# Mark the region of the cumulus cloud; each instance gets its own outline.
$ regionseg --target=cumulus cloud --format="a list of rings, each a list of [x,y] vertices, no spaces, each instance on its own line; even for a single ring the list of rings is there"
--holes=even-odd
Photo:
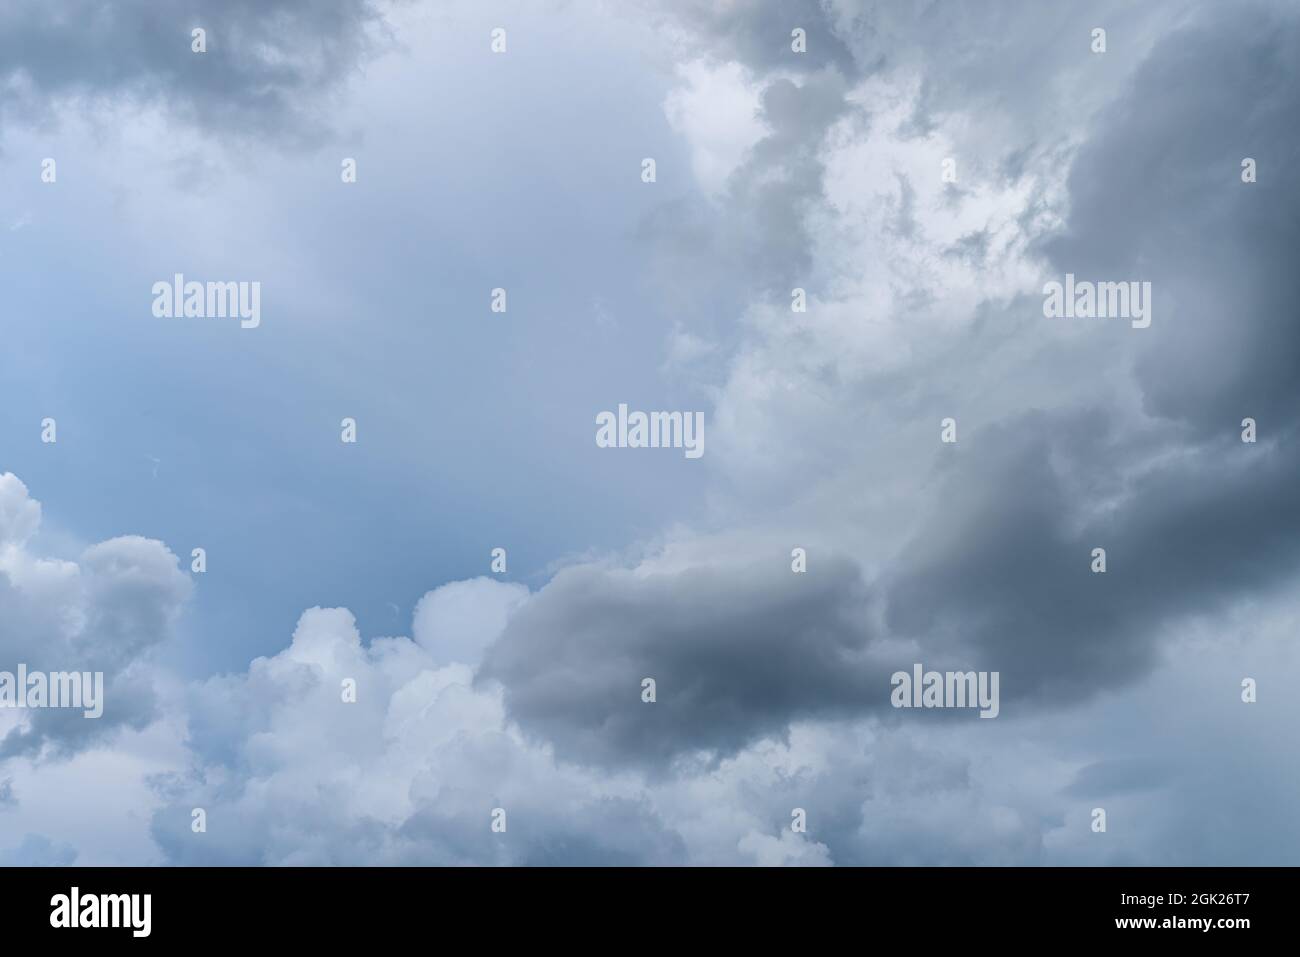
[[[472,669],[452,658],[437,639],[463,624],[473,624],[479,640],[494,640],[521,599],[521,586],[482,580],[449,584],[424,596],[416,616],[417,639],[384,637],[363,645],[352,616],[342,609],[313,609],[302,616],[289,647],[274,657],[254,660],[246,674],[209,679],[194,688],[188,737],[194,767],[159,783],[166,804],[154,814],[153,835],[170,860],[186,863],[656,863],[681,862],[682,843],[650,812],[635,783],[558,768],[549,749],[530,745],[508,726],[498,690],[474,688]],[[498,806],[507,811],[505,834],[491,832],[491,813]],[[207,833],[191,830],[192,807],[207,811]],[[345,681],[355,682],[356,701],[344,701]],[[468,642],[460,646],[474,656],[479,650]]]
[[[150,832],[167,859],[173,863],[710,864],[819,865],[862,858],[877,831],[864,816],[870,794],[885,805],[914,800],[940,777],[953,775],[953,827],[961,820],[966,759],[948,756],[952,770],[919,776],[904,770],[926,746],[891,744],[863,724],[830,725],[775,715],[765,723],[777,730],[709,763],[678,766],[675,775],[650,775],[565,759],[547,743],[522,733],[507,714],[498,682],[479,680],[461,663],[440,663],[419,643],[403,637],[362,642],[350,613],[316,608],[303,615],[289,646],[276,656],[253,661],[247,673],[208,679],[190,691],[187,766],[155,779],[159,802]],[[440,591],[453,598],[460,616],[483,622],[520,598],[512,586],[483,580],[445,586],[427,595],[426,606],[438,607]],[[541,596],[536,594],[500,623],[508,632]],[[795,807],[807,810],[809,833],[790,830]],[[339,689],[348,677],[357,683],[356,703],[343,702]],[[635,680],[625,695],[636,709],[663,707],[641,703]],[[206,811],[206,833],[190,827],[195,806]],[[506,832],[490,830],[495,808],[506,811]],[[1024,839],[1035,848],[1039,833],[1030,828]],[[769,666],[767,683],[778,682],[777,668]],[[941,858],[943,841],[936,838],[933,853]],[[562,662],[538,681],[563,671]],[[1006,826],[986,841],[995,845]]]
[[[520,584],[498,582],[484,577],[472,580],[450,583],[426,594],[416,606],[413,625],[413,637],[416,643],[436,660],[444,664],[459,663],[471,666],[477,666],[486,648],[500,635],[513,612],[530,596],[527,587]]]
[[[104,672],[103,714],[94,720],[85,717],[82,710],[46,708],[12,712],[0,745],[0,759],[21,755],[67,755],[104,740],[123,727],[141,728],[157,717],[157,702],[149,665],[153,651],[172,636],[191,587],[175,556],[160,542],[135,536],[118,537],[85,549],[77,561],[41,558],[31,552],[30,541],[40,527],[41,508],[18,478],[8,472],[0,476],[0,651],[3,669],[12,673],[21,662],[32,672]]]
[[[78,772],[106,780],[105,762],[147,773],[152,793],[130,806],[150,806],[149,836],[164,862],[184,864],[754,864],[758,865],[1186,862],[1203,816],[1225,806],[1286,807],[1296,799],[1291,776],[1251,772],[1253,762],[1281,768],[1290,699],[1271,688],[1258,713],[1234,704],[1235,668],[1266,674],[1295,668],[1288,638],[1298,617],[1294,607],[1259,633],[1258,615],[1207,615],[1195,633],[1176,642],[1179,657],[1154,688],[1138,686],[1069,714],[1055,709],[1046,720],[1007,708],[997,722],[914,723],[891,711],[854,716],[862,700],[884,701],[885,680],[862,629],[861,582],[852,564],[832,562],[821,579],[741,565],[728,575],[681,584],[673,567],[694,568],[689,555],[668,547],[639,574],[596,565],[569,569],[538,592],[488,579],[449,583],[420,600],[411,637],[362,639],[352,615],[343,609],[309,609],[285,649],[238,672],[184,685],[163,681],[169,719],[156,722],[147,761],[110,752]],[[51,817],[26,804],[50,782],[67,814],[79,789],[53,782],[41,765],[10,758],[17,777],[2,812],[30,834],[0,853],[16,864],[66,864],[78,859],[76,846],[49,837]],[[1106,848],[1080,843],[1089,808],[1104,801],[1127,838]],[[1275,860],[1289,841],[1265,847],[1246,838],[1204,848],[1216,861]],[[679,589],[737,597],[748,610],[740,621],[700,600],[667,607],[665,597]],[[1237,754],[1232,787],[1203,767],[1206,746]],[[658,702],[642,703],[637,678],[647,665],[664,673]],[[1160,701],[1206,700],[1204,711],[1160,722]],[[4,515],[31,515],[30,498],[5,479]],[[695,760],[676,760],[667,774],[656,762],[683,749]],[[504,834],[491,831],[492,812],[500,807],[508,817]],[[807,834],[789,828],[796,807],[807,815]],[[455,646],[439,640],[463,629],[473,638]],[[195,807],[206,813],[206,831],[191,828]],[[479,678],[467,663],[489,649]],[[1134,821],[1163,821],[1145,837]],[[1253,758],[1240,753],[1242,736],[1251,736]],[[596,649],[601,643],[624,652],[617,660]],[[1153,729],[1149,739],[1131,734],[1134,723]],[[1191,775],[1194,793],[1175,792]],[[1124,745],[1098,752],[1107,739]]]

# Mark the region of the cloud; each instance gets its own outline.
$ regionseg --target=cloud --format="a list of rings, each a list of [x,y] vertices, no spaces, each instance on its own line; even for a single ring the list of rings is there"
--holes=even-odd
[[[363,644],[345,612],[309,612],[286,653],[204,687],[190,731],[203,771],[184,786],[229,817],[253,822],[243,842],[221,845],[231,860],[525,862],[531,861],[1009,863],[1160,858],[1169,848],[1145,843],[1123,850],[1081,845],[1090,800],[1142,814],[1194,758],[1185,755],[1142,780],[1123,769],[1150,765],[1160,750],[1136,746],[1116,758],[1068,724],[1120,695],[1132,714],[1193,621],[1222,618],[1247,599],[1272,607],[1297,570],[1294,449],[1285,428],[1256,448],[1238,442],[1236,396],[1203,389],[1206,380],[1250,390],[1274,417],[1287,410],[1288,356],[1266,357],[1256,384],[1252,349],[1277,340],[1288,220],[1243,193],[1229,149],[1207,151],[1193,129],[1176,156],[1145,145],[1143,122],[1171,85],[1189,90],[1172,115],[1191,122],[1199,84],[1227,83],[1237,95],[1296,86],[1267,36],[1288,36],[1293,15],[1233,23],[1232,48],[1260,43],[1259,73],[1221,69],[1197,81],[1195,50],[1222,42],[1221,13],[1164,39],[1152,35],[1152,19],[1112,20],[1112,60],[1089,60],[1083,12],[1062,19],[1071,34],[1021,58],[1042,85],[1010,97],[1011,66],[973,80],[973,64],[1027,38],[1001,13],[969,39],[928,7],[894,21],[878,6],[834,21],[849,56],[793,69],[749,42],[766,32],[761,16],[742,3],[700,23],[711,77],[743,78],[764,132],[721,160],[707,124],[687,119],[703,75],[669,100],[717,212],[692,214],[692,201],[673,198],[649,215],[641,231],[686,292],[712,286],[671,332],[709,342],[717,389],[718,520],[709,531],[682,531],[631,568],[610,562],[568,566],[531,596],[485,580],[434,592],[419,604],[414,637]],[[1170,316],[1158,331],[1045,323],[1037,294],[1043,277],[1068,268],[1081,272],[1150,269]],[[931,667],[999,670],[1005,703],[998,722],[918,721],[886,709],[889,673],[919,659]],[[1246,338],[1240,360],[1209,321],[1177,321],[1209,275],[1254,280],[1234,329]],[[1281,156],[1289,93],[1267,93],[1234,135]],[[175,860],[209,856],[179,803],[155,819],[155,835]],[[1195,236],[1259,233],[1258,265],[1216,262],[1214,248]],[[338,678],[353,671],[375,698],[339,725]],[[816,825],[804,841],[786,832],[791,807],[807,806]],[[792,575],[787,557],[794,542],[813,544],[810,572]],[[486,815],[496,805],[510,810],[511,832],[494,842]],[[794,284],[811,290],[809,314],[792,314],[784,298]],[[324,755],[301,734],[304,707],[330,744]],[[938,419],[959,417],[959,444],[939,447]],[[701,315],[720,300],[732,310],[723,335]],[[1208,402],[1235,406],[1217,425],[1191,412]],[[1226,198],[1199,206],[1192,200],[1221,175]],[[1063,116],[1046,105],[1078,90],[1079,115]],[[958,184],[939,180],[941,159],[959,157]],[[1009,140],[993,143],[980,126],[988,111]],[[1108,549],[1107,574],[1089,571],[1094,546]],[[1179,337],[1177,376],[1158,350]],[[914,42],[934,20],[937,54]],[[642,679],[656,680],[656,703],[640,700]],[[378,755],[361,746],[379,734],[387,744]],[[1158,189],[1142,178],[1154,168],[1167,175]],[[914,40],[886,51],[894,29]]]
[[[1264,11],[1255,19],[1223,18],[1171,36],[1156,47],[1121,100],[1098,118],[1098,134],[1081,152],[1069,176],[1069,218],[1045,245],[1056,268],[1086,277],[1152,280],[1157,311],[1151,327],[1131,339],[1131,378],[1141,397],[1143,415],[1099,393],[1090,408],[1024,413],[978,433],[944,472],[942,507],[908,547],[909,558],[888,587],[891,626],[941,646],[958,641],[1004,669],[1004,689],[1057,702],[1140,677],[1155,664],[1157,645],[1185,620],[1249,595],[1266,595],[1300,569],[1297,448],[1294,325],[1290,321],[1287,252],[1298,247],[1295,198],[1240,183],[1238,154],[1246,142],[1262,156],[1291,155],[1298,146],[1296,130],[1280,119],[1296,108],[1294,64],[1269,52],[1300,28],[1296,16]],[[1238,422],[1248,414],[1270,423],[1264,446],[1241,443]],[[1085,557],[1098,545],[1108,550],[1110,569],[1104,577],[1088,574]],[[1248,69],[1225,51],[1252,47],[1260,50]]]
[[[413,640],[441,664],[460,663],[476,667],[485,649],[502,632],[511,614],[530,597],[527,587],[520,584],[498,582],[487,578],[451,583],[426,594],[416,606],[413,625]]]
[[[650,0],[643,5],[676,28],[678,41],[702,50],[719,59],[732,60],[761,71],[783,70],[816,72],[831,68],[846,76],[857,73],[857,65],[851,50],[836,29],[828,5],[818,0],[790,0],[778,5],[759,0],[730,0],[720,3],[709,0]],[[804,29],[807,38],[806,53],[794,54],[792,48],[794,28]]]
[[[32,760],[152,743],[150,835],[168,863],[727,864],[1257,863],[1295,857],[1297,780],[1286,762],[1297,551],[1296,347],[1289,293],[1298,217],[1281,172],[1294,153],[1296,12],[1281,4],[1250,5],[1249,14],[1178,3],[1077,5],[992,3],[978,13],[938,4],[681,2],[657,5],[677,32],[665,43],[679,84],[663,104],[697,182],[653,199],[637,236],[653,253],[673,370],[711,402],[706,515],[628,549],[636,558],[572,563],[535,590],[482,577],[439,586],[416,604],[409,636],[365,638],[348,609],[310,608],[279,652],[189,685],[169,679],[152,657],[173,629],[189,585],[162,543],[128,536],[91,547],[72,562],[34,557],[41,510],[12,475],[0,478],[0,649],[102,664],[114,677],[103,723],[30,716],[2,740],[14,773],[0,814],[31,815]],[[146,28],[148,54],[53,68],[41,56],[65,48],[65,28],[31,5],[7,14],[27,44],[13,55],[7,109],[98,96],[155,103],[219,131],[302,123],[380,24],[368,4],[283,10],[262,21],[239,3],[210,32],[212,76],[194,76],[187,31],[134,7],[102,29]],[[917,660],[930,667],[999,670],[1003,700],[996,722],[888,709],[889,674]],[[1156,312],[1151,329],[1043,319],[1041,282],[1068,270],[1085,278],[1153,280]],[[36,837],[5,853],[29,861],[67,859],[61,847]],[[1242,675],[1271,676],[1255,706],[1236,697]],[[1116,841],[1089,832],[1088,812],[1107,805]],[[270,46],[219,44],[242,25]],[[1244,415],[1260,419],[1260,444],[1238,441]],[[159,62],[157,31],[176,28],[179,44]],[[809,29],[809,55],[788,51],[793,26]],[[1098,22],[1110,32],[1105,56],[1086,48]],[[938,424],[952,414],[960,441],[941,447]],[[1261,182],[1241,184],[1239,161],[1257,158]],[[792,546],[810,549],[806,575],[789,570]],[[789,831],[791,808],[808,810],[809,834]],[[1095,546],[1108,550],[1106,575],[1088,570]],[[793,286],[808,291],[808,313],[789,310]],[[58,833],[26,817],[13,833]],[[508,812],[506,834],[489,829],[494,807]],[[207,833],[191,830],[192,808],[206,809]],[[656,679],[656,702],[640,700],[645,677]],[[959,181],[939,179],[953,156]]]
[[[39,529],[42,511],[23,483],[10,473],[0,474],[0,650],[4,660],[0,667],[12,673],[21,662],[32,672],[78,671],[104,672],[103,715],[88,720],[80,709],[31,709],[14,715],[0,741],[0,761],[17,755],[62,757],[103,741],[123,727],[141,728],[157,717],[157,702],[148,664],[155,649],[174,635],[177,621],[191,588],[189,580],[179,569],[176,557],[160,542],[135,536],[119,537],[84,549],[77,562],[39,558],[30,551],[29,542]]]
[[[816,537],[863,570],[798,579],[775,560],[761,569],[733,560],[720,533],[694,564],[668,575],[588,566],[559,573],[510,624],[480,674],[502,682],[509,714],[568,760],[661,765],[698,750],[726,755],[809,714],[870,714],[878,702],[873,677],[914,661],[1002,671],[1004,695],[1021,707],[1053,710],[1144,679],[1189,617],[1220,612],[1248,594],[1264,599],[1296,573],[1296,460],[1289,426],[1294,348],[1262,356],[1290,334],[1277,328],[1287,315],[1288,199],[1256,200],[1238,180],[1236,152],[1199,131],[1198,90],[1210,84],[1229,139],[1263,144],[1262,155],[1290,156],[1291,63],[1276,55],[1297,21],[1274,6],[1253,20],[1206,13],[1189,30],[1151,39],[1150,21],[1113,23],[1112,44],[1124,46],[1102,85],[1112,102],[1087,98],[1077,158],[1034,147],[1041,128],[1025,123],[1015,176],[1000,161],[967,163],[958,189],[942,186],[939,159],[972,141],[966,131],[1001,82],[997,70],[962,107],[951,84],[941,111],[932,86],[912,84],[915,68],[949,77],[942,62],[911,49],[900,57],[869,57],[874,6],[848,41],[858,61],[879,67],[851,88],[835,70],[767,81],[761,102],[768,133],[729,176],[719,221],[749,225],[728,243],[724,224],[704,246],[688,243],[698,274],[741,275],[751,305],[718,396],[714,447],[743,497],[729,502],[729,518],[775,554],[782,535],[764,506],[779,501],[788,543]],[[1040,277],[1071,266],[1117,280],[1153,276],[1167,306],[1163,331],[1051,325],[1041,316]],[[1038,49],[1033,63],[1071,88],[1088,86],[1086,28],[1066,69]],[[1236,435],[1242,406],[1272,413],[1277,444],[1255,450]],[[993,18],[970,41],[973,50],[1026,40],[1005,18]],[[802,267],[815,294],[806,319],[779,300]],[[1257,263],[1221,257],[1204,236],[1244,234]],[[666,708],[640,713],[630,693],[638,677],[656,677]],[[1167,88],[1176,88],[1172,139],[1146,133]],[[1253,282],[1224,325],[1229,303],[1196,292],[1217,275],[1232,289]],[[937,444],[939,418],[951,413],[963,423],[959,445],[947,451]],[[1160,414],[1186,415],[1200,403],[1217,410],[1194,434]],[[1228,374],[1254,392],[1255,402],[1204,387]],[[959,43],[962,17],[936,24],[942,45]],[[1227,116],[1256,89],[1269,91],[1234,124]],[[1109,573],[1091,574],[1090,551],[1108,548]],[[867,594],[884,610],[871,643]],[[1246,62],[1221,52],[1253,46],[1263,54]],[[1182,304],[1201,301],[1206,333]],[[807,586],[818,588],[816,609],[801,602]],[[1172,390],[1189,397],[1175,407],[1162,397]]]
[[[188,739],[195,768],[159,781],[164,804],[155,812],[152,833],[170,860],[181,863],[628,863],[680,862],[683,846],[647,807],[635,784],[558,769],[548,749],[531,746],[508,728],[498,691],[475,689],[469,667],[445,660],[448,650],[437,639],[457,622],[477,622],[478,638],[492,640],[507,618],[501,612],[520,603],[521,586],[480,579],[449,584],[426,595],[417,614],[417,638],[382,638],[363,645],[351,615],[342,609],[312,609],[302,616],[290,645],[276,656],[254,660],[246,674],[209,679],[193,688]],[[497,806],[507,810],[507,832],[491,832],[491,813]],[[207,833],[191,830],[193,806],[207,811]],[[348,678],[356,683],[356,702],[344,702],[341,687]],[[460,645],[477,655],[474,642]]]
[[[160,4],[142,0],[78,0],[54,8],[37,0],[15,0],[0,15],[0,117],[31,122],[44,121],[56,105],[92,105],[106,101],[163,106],[180,119],[219,134],[245,136],[273,134],[300,141],[320,135],[324,116],[311,111],[374,49],[382,21],[381,6],[371,0],[229,0],[218,5],[189,0]],[[206,29],[207,53],[197,54],[191,51],[191,30]]]
[[[888,678],[871,658],[866,625],[866,593],[851,562],[826,557],[818,574],[798,575],[790,571],[788,552],[774,552],[767,561],[693,568],[684,573],[642,573],[594,565],[561,570],[512,620],[485,660],[479,678],[502,683],[510,716],[556,745],[558,755],[586,764],[667,763],[680,754],[701,751],[729,754],[762,735],[781,732],[793,719],[849,713],[885,700]],[[642,679],[656,680],[657,703],[641,702]]]
[[[1130,89],[1098,118],[1097,133],[1081,149],[1069,177],[1070,217],[1065,229],[1044,241],[1044,249],[1058,271],[1114,279],[1140,278],[1153,284],[1154,317],[1135,369],[1150,414],[1185,424],[1203,438],[1235,427],[1243,416],[1255,416],[1269,434],[1290,433],[1300,407],[1300,329],[1295,322],[1291,290],[1285,279],[1300,248],[1300,203],[1282,171],[1300,148],[1300,133],[1289,119],[1300,109],[1300,66],[1289,52],[1300,38],[1300,19],[1293,8],[1255,4],[1237,17],[1217,16],[1167,36],[1137,71]],[[1258,182],[1243,184],[1241,162],[1248,156],[1258,161]]]
[[[59,864],[81,859],[77,845],[47,839],[61,812],[117,835],[145,807],[160,860],[175,864],[735,864],[1188,863],[1200,845],[1217,862],[1283,859],[1298,836],[1286,831],[1262,846],[1239,817],[1232,837],[1196,844],[1206,816],[1247,803],[1272,815],[1294,804],[1297,781],[1283,769],[1293,700],[1265,677],[1294,671],[1295,604],[1206,613],[1171,645],[1171,667],[1108,697],[1036,715],[1005,707],[998,721],[914,722],[888,708],[865,714],[861,703],[888,697],[882,662],[907,648],[873,642],[863,629],[863,584],[853,563],[816,555],[804,576],[757,562],[702,576],[689,548],[669,545],[637,572],[590,564],[566,570],[536,593],[488,578],[449,583],[420,600],[411,637],[363,639],[347,610],[315,608],[304,613],[287,647],[239,672],[181,686],[152,671],[168,708],[148,729],[123,734],[55,769],[17,757],[3,812],[27,838],[2,853],[13,864]],[[8,477],[0,485],[7,529],[37,530],[25,492]],[[1106,805],[1122,842],[1087,844],[1089,808]],[[657,703],[642,704],[636,677],[647,663],[664,674]],[[1264,676],[1258,707],[1237,703],[1238,671]],[[122,860],[119,841],[95,848],[95,862]],[[490,648],[481,679],[455,656],[474,657]],[[1222,755],[1235,769],[1228,784],[1206,755]],[[76,785],[77,775],[112,787],[116,798]],[[807,834],[789,830],[794,807],[807,813]],[[677,760],[668,775],[655,763],[677,753],[709,760]],[[53,789],[58,813],[29,801]],[[490,830],[496,807],[508,814],[505,834]],[[207,812],[205,833],[190,828],[195,807]],[[1171,699],[1206,704],[1167,715]],[[689,600],[669,607],[664,598],[683,587]],[[458,644],[442,641],[463,627],[472,637]],[[341,694],[347,679],[356,683],[355,703]]]
[[[729,176],[763,135],[764,130],[759,118],[759,93],[738,63],[731,62],[715,66],[704,60],[685,65],[680,71],[686,85],[673,90],[665,103],[665,112],[674,129],[682,133],[692,145],[692,159],[696,181],[707,191],[715,193],[723,188]]]

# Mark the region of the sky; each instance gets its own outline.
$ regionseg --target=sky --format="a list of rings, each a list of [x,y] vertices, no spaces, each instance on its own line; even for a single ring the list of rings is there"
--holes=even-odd
[[[102,671],[104,712],[0,708],[0,863],[112,865],[1248,865],[1298,862],[1300,658],[1300,328],[1294,298],[1300,203],[1288,180],[1300,150],[1300,9],[1286,1],[1125,3],[692,0],[481,2],[228,0],[222,4],[11,0],[0,16],[0,670]],[[894,707],[891,676],[914,668],[999,675],[999,712]],[[193,280],[260,283],[260,322],[155,315],[154,283]],[[620,407],[701,415],[704,450],[601,447],[596,416]],[[1047,316],[1045,286],[1065,279],[1149,285],[1148,319]]]

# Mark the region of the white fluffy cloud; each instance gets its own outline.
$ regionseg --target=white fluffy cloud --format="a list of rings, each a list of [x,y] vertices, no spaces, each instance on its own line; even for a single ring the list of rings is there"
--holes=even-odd
[[[457,663],[473,666],[478,664],[486,648],[503,630],[510,616],[528,597],[528,589],[524,585],[502,583],[486,578],[479,578],[474,580],[450,583],[425,595],[416,606],[413,625],[414,641],[435,660],[444,664]]]
[[[309,609],[282,652],[252,661],[246,671],[184,685],[155,665],[144,669],[164,704],[144,726],[122,729],[56,761],[17,755],[0,764],[0,817],[12,839],[0,847],[0,858],[12,863],[521,864],[525,863],[756,864],[762,865],[1140,862],[1184,863],[1198,859],[1188,845],[1203,817],[1243,803],[1280,810],[1296,800],[1294,776],[1260,769],[1286,767],[1287,740],[1273,729],[1291,726],[1294,707],[1266,678],[1294,668],[1295,601],[1274,603],[1263,629],[1258,605],[1212,621],[1177,642],[1174,660],[1154,686],[1137,686],[1056,716],[1004,712],[998,721],[901,722],[895,715],[855,720],[799,721],[716,762],[705,755],[678,763],[673,771],[615,770],[558,759],[552,747],[512,724],[499,685],[476,679],[470,663],[542,592],[480,578],[435,588],[416,607],[414,637],[363,639],[346,609]],[[40,510],[12,476],[2,479],[8,567],[15,567],[15,527],[32,536]],[[1225,839],[1204,851],[1220,863],[1276,859],[1288,844],[1271,847]],[[129,548],[111,563],[137,602],[153,581],[148,564]],[[1090,840],[1088,811],[1105,805],[1121,841]],[[1261,704],[1246,707],[1235,699],[1240,668],[1263,679]],[[1206,701],[1204,710],[1163,720],[1160,701]],[[1233,756],[1230,776],[1203,765],[1205,747]],[[808,833],[790,831],[792,809],[807,811]],[[54,590],[29,612],[54,610],[65,593]],[[490,831],[493,808],[506,809],[507,833]],[[190,829],[195,806],[207,812],[206,834]],[[355,681],[356,703],[344,702],[343,683]],[[1140,739],[1129,732],[1135,723],[1151,730]]]
[[[665,112],[671,125],[690,145],[693,171],[698,183],[709,193],[718,194],[725,188],[727,178],[741,163],[750,149],[765,134],[760,115],[760,87],[741,64],[733,62],[710,63],[704,60],[697,60],[683,66],[678,70],[682,84],[671,92],[665,104]]]

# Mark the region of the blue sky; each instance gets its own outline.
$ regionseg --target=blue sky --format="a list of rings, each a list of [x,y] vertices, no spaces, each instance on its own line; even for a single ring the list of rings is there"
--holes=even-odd
[[[354,609],[367,633],[397,632],[429,584],[484,574],[492,546],[508,546],[511,578],[543,582],[548,564],[568,554],[616,547],[701,509],[699,465],[674,459],[601,457],[591,442],[595,411],[623,402],[676,407],[692,390],[659,374],[669,317],[655,301],[637,224],[653,203],[639,177],[641,152],[682,164],[660,104],[670,78],[651,62],[598,89],[544,65],[567,48],[602,75],[637,54],[627,30],[605,22],[606,43],[568,35],[562,21],[523,20],[519,49],[496,61],[465,41],[419,47],[338,93],[329,147],[289,150],[272,138],[182,129],[174,147],[154,130],[97,144],[78,120],[12,137],[5,147],[11,221],[32,220],[7,236],[3,257],[14,288],[13,312],[42,318],[14,324],[4,375],[22,401],[5,403],[13,470],[47,501],[47,522],[89,542],[129,532],[208,549],[211,564],[190,612],[180,660],[191,671],[240,668],[250,657],[275,650],[305,606],[339,603]],[[195,277],[263,275],[265,324],[255,331],[189,324],[160,329],[141,290],[178,271]],[[49,154],[60,162],[57,189],[18,172]],[[43,445],[29,423],[53,414],[64,437],[55,449]],[[337,441],[342,417],[358,418],[362,441],[353,449]],[[361,176],[352,190],[339,182],[341,156],[357,158]],[[690,197],[691,182],[666,174],[660,191]],[[489,312],[490,289],[508,289],[508,314]],[[457,27],[463,37],[480,25],[469,17]]]

